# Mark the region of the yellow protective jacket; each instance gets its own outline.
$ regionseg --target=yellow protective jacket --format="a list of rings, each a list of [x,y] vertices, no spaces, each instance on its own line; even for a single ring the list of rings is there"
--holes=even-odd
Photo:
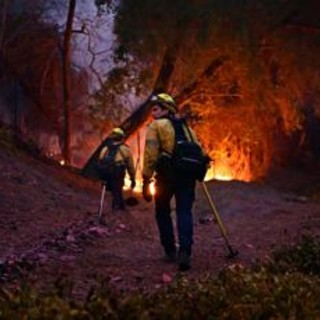
[[[122,143],[117,143],[118,144],[120,144],[114,159],[117,166],[124,166],[128,172],[131,180],[135,179],[135,171],[133,157],[131,152],[128,146]],[[99,159],[103,159],[104,155],[105,157],[108,151],[108,147],[106,145],[101,151],[99,157]],[[115,142],[114,145],[116,145],[116,144]]]
[[[170,120],[166,118],[157,119],[150,123],[147,129],[146,135],[146,139],[144,152],[143,171],[143,177],[149,179],[153,176],[155,169],[158,160],[161,155],[166,154],[171,155],[174,149],[175,145],[175,130]],[[201,146],[193,130],[189,127],[188,127],[192,136],[192,140],[200,146]],[[188,140],[191,140],[188,129],[184,127],[184,131],[186,136]]]

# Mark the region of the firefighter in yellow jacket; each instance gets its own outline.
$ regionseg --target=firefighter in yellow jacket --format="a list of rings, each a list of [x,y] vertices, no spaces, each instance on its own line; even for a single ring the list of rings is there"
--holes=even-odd
[[[144,153],[143,170],[143,195],[146,201],[150,202],[152,199],[149,186],[151,180],[154,174],[156,183],[155,204],[156,220],[159,232],[160,240],[164,250],[166,260],[172,262],[176,260],[176,248],[175,239],[171,214],[170,201],[175,195],[176,205],[179,252],[177,257],[178,259],[179,270],[184,271],[190,269],[191,257],[191,252],[193,241],[193,226],[192,207],[195,197],[195,187],[196,179],[187,175],[180,175],[172,169],[170,158],[175,146],[175,129],[173,123],[179,120],[176,114],[176,105],[174,99],[169,95],[165,93],[161,93],[151,98],[152,107],[151,112],[154,119],[149,125],[147,129]],[[190,128],[183,127],[186,137],[199,144],[195,134]]]
[[[133,158],[130,150],[128,146],[124,144],[124,131],[120,128],[114,128],[110,136],[110,140],[107,147],[106,145],[101,151],[99,157],[99,158],[103,164],[104,159],[106,164],[109,156],[111,162],[104,166],[102,179],[106,185],[108,190],[112,193],[112,210],[121,210],[125,209],[125,203],[123,197],[123,192],[124,180],[126,171],[128,172],[131,182],[131,189],[135,189],[134,188],[136,184],[135,179],[135,172]]]

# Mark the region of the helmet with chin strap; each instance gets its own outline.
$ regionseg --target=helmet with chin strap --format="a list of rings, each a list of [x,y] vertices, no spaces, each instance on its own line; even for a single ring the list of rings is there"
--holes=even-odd
[[[124,130],[119,127],[115,128],[114,128],[111,133],[112,136],[120,137],[124,137],[125,135]]]

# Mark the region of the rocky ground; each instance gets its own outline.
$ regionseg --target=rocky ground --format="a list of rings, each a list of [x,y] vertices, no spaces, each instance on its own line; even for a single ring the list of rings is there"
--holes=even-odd
[[[105,279],[118,289],[131,290],[153,290],[166,285],[179,275],[175,265],[165,263],[162,259],[162,252],[158,239],[153,210],[153,204],[146,204],[138,194],[139,205],[129,207],[126,212],[111,212],[110,207],[110,195],[106,195],[104,210],[106,225],[100,225],[96,222],[101,190],[99,183],[90,181],[57,165],[43,162],[24,154],[15,155],[4,150],[0,151],[0,199],[1,203],[0,220],[0,279],[2,283],[12,284],[18,279],[24,279],[45,290],[50,289],[58,277],[70,280],[73,284],[73,293],[82,296]],[[217,225],[212,218],[212,211],[203,192],[201,184],[197,186],[197,199],[194,209],[194,242],[192,268],[185,276],[190,279],[200,277],[208,272],[215,273],[225,266],[235,263],[249,265],[255,261],[267,259],[273,249],[282,245],[294,242],[304,233],[320,234],[320,204],[315,196],[306,196],[306,190],[312,190],[315,195],[318,178],[311,175],[291,171],[264,183],[223,182],[213,181],[206,184],[227,231],[232,247],[240,252],[235,259],[226,259],[226,245]]]

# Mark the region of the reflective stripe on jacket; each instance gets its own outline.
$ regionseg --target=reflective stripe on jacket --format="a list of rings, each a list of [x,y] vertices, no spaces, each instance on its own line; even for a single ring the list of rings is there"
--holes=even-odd
[[[161,154],[166,154],[171,155],[174,149],[175,145],[175,131],[173,126],[170,120],[166,118],[157,119],[150,123],[147,129],[146,135],[146,139],[144,152],[143,171],[143,177],[150,179],[153,176],[157,162]],[[190,132],[192,136],[192,140],[199,145],[200,144],[193,130],[189,127]],[[190,140],[189,132],[184,125],[184,130],[186,137]]]
[[[127,170],[129,175],[131,179],[135,179],[135,171],[133,157],[129,147],[125,144],[121,144],[118,149],[114,159],[115,160],[115,164],[118,166],[124,165]],[[106,145],[101,151],[99,157],[99,159],[103,159],[104,155],[105,157],[108,151],[108,147]]]

